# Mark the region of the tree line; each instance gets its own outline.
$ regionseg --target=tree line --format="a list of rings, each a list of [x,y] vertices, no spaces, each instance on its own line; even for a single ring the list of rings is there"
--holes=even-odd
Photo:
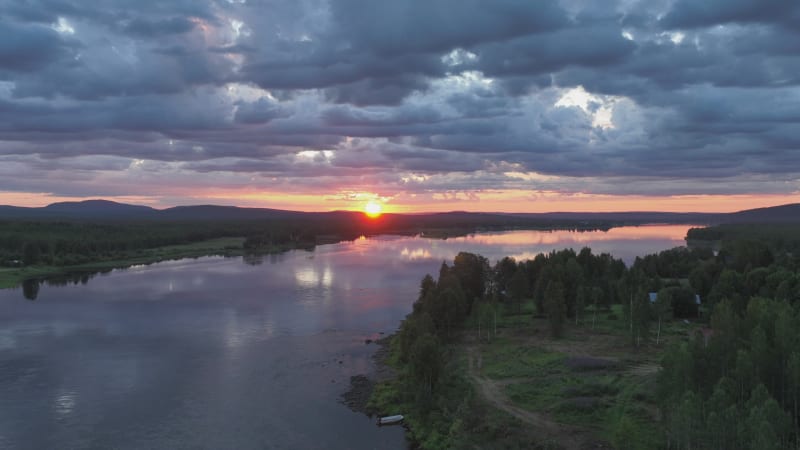
[[[174,245],[189,244],[222,237],[246,237],[242,251],[253,251],[294,248],[312,248],[317,243],[316,236],[326,234],[335,234],[342,239],[353,239],[359,236],[359,231],[344,223],[325,224],[313,222],[269,220],[262,221],[127,222],[33,221],[0,221],[0,266],[33,266],[37,265],[64,266],[126,258],[141,250]]]

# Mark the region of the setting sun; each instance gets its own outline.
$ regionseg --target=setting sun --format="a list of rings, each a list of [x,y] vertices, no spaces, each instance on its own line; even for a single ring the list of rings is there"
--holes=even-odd
[[[364,211],[367,216],[371,218],[376,218],[380,216],[382,212],[382,206],[379,202],[375,201],[370,201],[364,206]]]

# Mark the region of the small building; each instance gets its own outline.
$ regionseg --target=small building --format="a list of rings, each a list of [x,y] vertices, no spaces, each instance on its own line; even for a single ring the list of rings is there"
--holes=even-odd
[[[655,292],[649,292],[648,295],[650,303],[652,304],[656,303],[657,299],[657,293]]]

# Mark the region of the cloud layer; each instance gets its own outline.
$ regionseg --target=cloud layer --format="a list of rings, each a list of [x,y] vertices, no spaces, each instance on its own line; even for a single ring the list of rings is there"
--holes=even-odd
[[[210,199],[258,198],[264,207],[280,203],[280,195],[301,198],[376,196],[398,204],[485,200],[481,209],[492,209],[490,200],[505,192],[522,193],[532,203],[542,193],[563,195],[660,196],[744,194],[794,195],[800,191],[800,27],[800,3],[793,0],[608,0],[481,1],[477,0],[409,0],[385,2],[362,0],[144,0],[134,3],[111,0],[0,0],[0,191],[7,193],[48,193],[55,197],[140,196],[164,205]]]

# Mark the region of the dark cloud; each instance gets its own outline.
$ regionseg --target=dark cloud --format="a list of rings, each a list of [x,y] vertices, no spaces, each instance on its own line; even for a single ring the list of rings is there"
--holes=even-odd
[[[66,45],[59,37],[58,33],[51,28],[37,24],[15,24],[0,19],[0,74],[4,71],[19,72],[28,72],[38,69],[55,62],[66,54]]]
[[[475,67],[490,76],[528,76],[553,73],[569,65],[596,66],[606,66],[622,61],[635,50],[636,45],[622,36],[619,24],[611,25],[591,25],[583,27],[573,27],[549,33],[528,36],[500,43],[494,43],[477,47],[476,52],[480,57]]]
[[[192,30],[197,24],[184,17],[173,17],[173,18],[158,20],[151,20],[140,18],[136,18],[125,25],[125,31],[142,36],[152,37],[165,35],[186,33]]]
[[[266,97],[260,97],[257,101],[251,102],[239,102],[234,118],[237,123],[252,124],[262,124],[281,117],[285,117],[289,114],[282,108],[278,102]]]
[[[449,0],[413,0],[385,3],[362,0],[340,0],[331,3],[334,19],[340,27],[341,34],[355,47],[367,49],[378,55],[392,55],[413,53],[446,52],[458,47],[468,47],[475,44],[498,41],[560,28],[568,23],[566,13],[556,0],[525,2],[513,0],[495,0],[490,5],[480,0],[462,0],[456,3]]]
[[[636,1],[548,0],[544,1],[416,0],[381,2],[362,0],[247,1],[207,0],[82,1],[78,0],[0,0],[0,166],[0,191],[29,189],[34,178],[55,179],[49,189],[63,195],[91,192],[92,183],[118,193],[146,179],[154,193],[160,184],[178,190],[180,184],[216,183],[227,188],[277,186],[304,192],[372,183],[383,192],[466,192],[484,189],[524,189],[569,192],[680,194],[739,192],[797,192],[800,186],[800,49],[800,3],[788,0],[660,0]]]
[[[670,28],[686,28],[707,26],[735,22],[745,23],[756,22],[779,22],[796,20],[800,15],[800,6],[796,1],[790,0],[705,0],[700,2],[691,0],[677,0],[670,11],[662,20],[663,25]]]
[[[335,103],[349,103],[360,106],[375,105],[399,105],[411,92],[427,90],[428,82],[424,76],[414,74],[410,75],[391,76],[386,78],[371,78],[339,85],[325,89],[326,98]]]

